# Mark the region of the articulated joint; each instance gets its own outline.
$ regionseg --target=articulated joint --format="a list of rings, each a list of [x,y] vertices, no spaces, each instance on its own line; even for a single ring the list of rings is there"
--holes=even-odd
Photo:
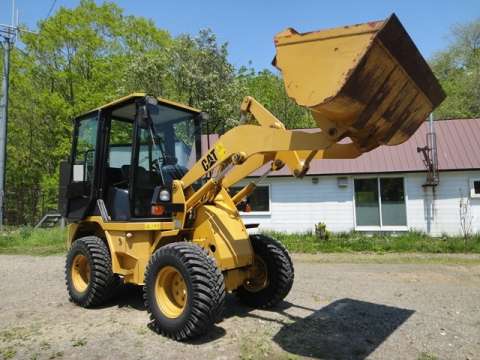
[[[294,176],[296,176],[298,178],[302,178],[305,176],[309,169],[309,166],[311,162],[318,152],[318,150],[312,150],[307,157],[302,163],[302,168],[300,171],[296,170],[294,172]]]
[[[277,171],[281,169],[285,166],[285,164],[282,160],[278,159],[276,159],[272,162],[271,167],[271,171]]]
[[[246,158],[247,157],[245,152],[239,152],[232,155],[232,163],[235,165],[240,165],[245,162]]]

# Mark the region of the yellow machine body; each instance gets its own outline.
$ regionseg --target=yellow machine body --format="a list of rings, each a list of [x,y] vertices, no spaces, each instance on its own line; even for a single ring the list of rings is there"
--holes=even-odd
[[[182,239],[192,241],[208,251],[216,259],[217,263],[224,273],[227,289],[232,290],[240,286],[248,275],[248,267],[253,261],[253,253],[248,234],[236,207],[227,192],[223,189],[223,194],[218,195],[213,205],[203,205],[196,209],[197,215],[193,227],[188,229],[176,228],[174,222],[104,222],[101,216],[91,216],[78,223],[69,224],[68,248],[78,238],[87,235],[95,235],[104,239],[107,243],[111,253],[113,272],[123,276],[124,282],[143,285],[145,270],[149,260],[154,251],[163,245]]]
[[[225,278],[226,290],[231,291],[242,285],[251,274],[254,256],[248,233],[236,207],[238,203],[255,190],[255,182],[250,183],[233,197],[228,191],[229,187],[266,164],[270,164],[270,172],[286,166],[296,178],[305,175],[313,159],[337,159],[354,158],[382,144],[395,145],[408,139],[432,110],[443,100],[444,94],[428,66],[395,16],[388,20],[304,34],[288,29],[274,37],[277,50],[275,64],[282,72],[287,92],[297,103],[310,109],[321,130],[315,133],[287,130],[282,122],[252,98],[246,97],[240,108],[245,122],[227,132],[193,165],[181,180],[174,180],[172,187],[172,203],[177,207],[170,221],[132,222],[105,221],[101,216],[91,216],[69,226],[69,246],[81,236],[96,235],[106,241],[112,255],[113,272],[121,275],[126,283],[144,284],[145,269],[152,254],[161,246],[175,241],[191,241],[206,249],[215,259]],[[200,179],[204,182],[200,188],[192,186]],[[341,141],[349,136],[351,142]]]

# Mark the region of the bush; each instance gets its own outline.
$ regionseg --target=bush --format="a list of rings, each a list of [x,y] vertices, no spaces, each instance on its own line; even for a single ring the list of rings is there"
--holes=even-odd
[[[319,223],[315,225],[315,234],[318,240],[328,240],[330,236],[330,231],[327,230],[326,225],[325,223],[319,222]]]

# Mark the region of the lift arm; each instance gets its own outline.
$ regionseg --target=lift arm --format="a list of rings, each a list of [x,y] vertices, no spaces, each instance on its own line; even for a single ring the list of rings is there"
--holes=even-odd
[[[308,132],[287,130],[282,122],[251,97],[246,97],[241,106],[242,118],[250,116],[256,121],[257,125],[247,124],[237,126],[221,136],[211,149],[201,158],[181,180],[184,191],[189,188],[192,184],[210,172],[215,174],[205,185],[186,199],[187,211],[192,208],[208,194],[220,186],[227,188],[246,177],[259,168],[270,162],[272,171],[276,171],[286,165],[295,176],[300,177],[304,176],[308,169],[310,162],[314,159],[354,158],[362,153],[353,143],[343,144],[336,144],[337,139],[332,137],[321,131],[312,133]]]
[[[288,166],[295,176],[303,176],[308,168],[310,161],[314,159],[329,159],[352,158],[358,157],[362,152],[354,143],[340,144],[335,142],[338,140],[321,131],[312,133],[308,132],[287,130],[282,122],[251,97],[246,97],[242,104],[241,109],[243,116],[251,115],[259,125],[240,125],[230,130],[220,137],[208,153],[203,156],[182,179],[183,187],[187,188],[207,173],[219,168],[223,170],[229,165],[234,165],[228,175],[224,174],[226,181],[222,183],[227,187],[246,177],[254,171],[270,161],[279,160]]]

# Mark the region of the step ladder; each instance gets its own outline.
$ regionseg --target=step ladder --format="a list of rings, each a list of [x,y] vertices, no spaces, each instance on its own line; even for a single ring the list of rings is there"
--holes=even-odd
[[[40,228],[50,228],[54,227],[59,224],[63,227],[64,222],[62,220],[62,215],[58,213],[46,213],[42,218],[35,226],[35,229]]]

